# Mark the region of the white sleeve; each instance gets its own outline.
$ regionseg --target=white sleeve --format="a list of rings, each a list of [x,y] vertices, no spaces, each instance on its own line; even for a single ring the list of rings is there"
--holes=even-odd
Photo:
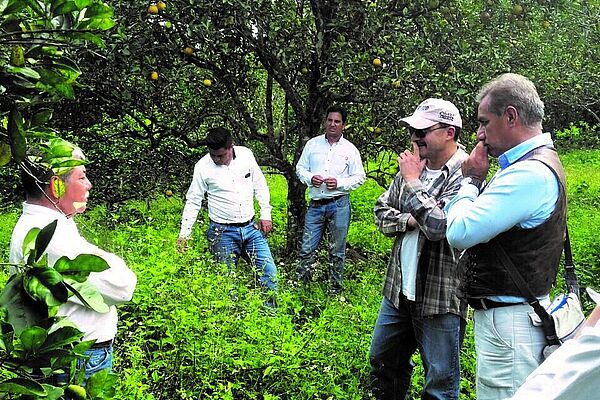
[[[312,177],[314,174],[310,169],[310,155],[311,151],[310,146],[311,141],[306,143],[306,144],[303,150],[300,158],[296,166],[296,172],[297,176],[301,182],[310,187]]]
[[[199,163],[197,163],[194,169],[194,175],[186,196],[186,203],[183,210],[179,237],[188,238],[191,236],[192,229],[202,205],[202,201],[204,200],[207,188],[200,170]]]
[[[272,207],[270,204],[270,194],[267,182],[262,171],[256,161],[255,157],[251,153],[251,166],[253,186],[254,193],[260,207],[260,220],[271,220],[271,211]]]
[[[90,274],[88,280],[101,294],[106,304],[110,306],[124,303],[131,300],[137,283],[137,278],[134,272],[129,269],[126,264],[121,258],[114,254],[98,249],[97,255],[104,259],[109,264],[110,268],[104,271]]]

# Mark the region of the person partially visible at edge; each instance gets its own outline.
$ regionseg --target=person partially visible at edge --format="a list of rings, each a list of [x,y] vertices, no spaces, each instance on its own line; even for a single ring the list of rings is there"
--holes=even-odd
[[[332,106],[326,111],[325,134],[314,137],[307,142],[296,167],[296,173],[300,181],[309,187],[310,203],[306,212],[301,250],[299,254],[300,262],[297,272],[297,279],[306,285],[311,279],[316,256],[316,251],[326,228],[331,235],[330,251],[331,265],[329,269],[330,293],[337,294],[341,292],[346,249],[346,239],[350,223],[351,211],[349,193],[364,183],[366,177],[359,152],[355,146],[342,135],[346,123],[347,113],[345,109],[339,106]]]
[[[231,133],[226,128],[218,127],[209,130],[206,138],[202,143],[208,147],[209,152],[196,163],[191,184],[187,193],[177,245],[178,251],[185,251],[195,222],[203,201],[207,197],[210,224],[207,233],[210,251],[218,262],[224,263],[231,273],[237,264],[240,255],[247,255],[260,275],[260,284],[263,290],[270,293],[271,298],[267,299],[265,305],[271,307],[275,307],[274,295],[277,290],[276,276],[277,270],[266,238],[272,229],[270,195],[266,180],[250,149],[240,146],[234,146]],[[254,196],[260,205],[260,218],[255,220]]]
[[[458,399],[460,383],[460,350],[464,337],[467,304],[456,296],[460,278],[457,268],[459,253],[449,245],[445,238],[446,228],[446,215],[442,208],[458,191],[462,177],[460,165],[468,156],[457,141],[463,123],[456,105],[442,99],[430,98],[420,104],[411,116],[401,119],[401,124],[409,129],[413,152],[406,150],[397,157],[400,169],[388,190],[379,197],[374,209],[376,225],[383,234],[395,238],[387,271],[379,313],[372,337],[370,355],[372,392],[377,399],[405,399],[409,393],[413,368],[412,355],[419,349],[425,372],[425,377],[421,399]]]
[[[460,293],[474,310],[474,330],[477,361],[476,397],[481,400],[505,399],[511,396],[543,359],[543,349],[547,344],[541,326],[534,326],[530,317],[533,311],[498,256],[503,249],[543,305],[549,305],[549,292],[555,280],[564,243],[567,210],[564,172],[550,136],[542,130],[544,106],[533,83],[525,77],[515,74],[503,74],[483,86],[478,95],[478,143],[462,166],[464,179],[457,195],[446,207],[447,217],[447,239],[452,246],[467,250],[461,257],[459,267],[463,275]],[[488,156],[497,157],[500,169],[483,187],[489,168]]]
[[[533,399],[556,400],[589,400],[598,398],[598,386],[600,382],[600,337],[600,295],[588,287],[588,293],[596,303],[596,306],[574,338],[567,341],[555,351],[537,368],[529,375],[524,383],[509,400],[528,400]]]
[[[109,268],[101,272],[91,272],[87,280],[99,291],[109,308],[108,313],[100,313],[84,306],[75,296],[71,296],[59,309],[57,315],[66,317],[71,321],[84,333],[83,340],[97,340],[85,354],[89,360],[77,360],[77,370],[85,366],[85,379],[101,370],[111,371],[113,355],[113,343],[117,330],[118,319],[116,305],[131,301],[137,282],[136,276],[119,256],[108,252],[85,240],[80,234],[74,219],[75,215],[85,211],[90,189],[92,185],[86,176],[86,167],[82,165],[74,167],[64,174],[57,175],[50,169],[36,163],[29,168],[29,172],[21,171],[22,181],[26,195],[26,200],[23,204],[23,211],[14,228],[11,239],[9,259],[11,264],[21,264],[25,262],[22,246],[27,233],[33,228],[43,228],[57,219],[57,227],[47,247],[48,265],[52,266],[60,258],[64,256],[74,260],[79,254],[92,254],[100,257],[108,263]],[[72,158],[77,159],[86,159],[79,148],[74,148]],[[61,193],[57,181],[64,183],[64,193]],[[67,377],[56,377],[60,381]]]

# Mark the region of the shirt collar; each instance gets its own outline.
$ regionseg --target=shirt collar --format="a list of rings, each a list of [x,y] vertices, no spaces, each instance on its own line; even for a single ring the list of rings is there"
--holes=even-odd
[[[324,134],[323,137],[324,142],[331,145],[335,145],[341,143],[345,140],[344,135],[342,134],[339,139],[335,142],[330,144],[327,138],[327,134]]]
[[[553,147],[553,142],[549,133],[542,133],[531,138],[506,151],[497,158],[501,169],[504,169],[517,161],[531,151],[542,146]]]
[[[57,210],[47,207],[26,202],[23,202],[23,214],[30,215],[47,215],[52,216],[56,218],[63,219],[67,219],[67,217]]]

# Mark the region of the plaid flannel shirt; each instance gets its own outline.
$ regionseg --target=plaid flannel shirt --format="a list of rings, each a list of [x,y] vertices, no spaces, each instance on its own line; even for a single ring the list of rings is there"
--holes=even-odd
[[[418,263],[414,309],[415,315],[426,316],[449,313],[454,313],[466,319],[466,302],[456,296],[459,283],[458,263],[459,251],[451,247],[445,238],[446,226],[446,215],[443,209],[445,204],[457,193],[462,179],[461,164],[469,156],[460,147],[442,168],[442,173],[436,179],[428,192],[420,180],[404,181],[400,173],[397,174],[389,189],[379,197],[374,209],[376,226],[384,235],[395,237],[383,290],[383,295],[398,308],[402,287],[402,275],[400,263],[400,256],[404,234],[408,229],[407,221],[411,215],[415,218],[420,228],[417,253]]]

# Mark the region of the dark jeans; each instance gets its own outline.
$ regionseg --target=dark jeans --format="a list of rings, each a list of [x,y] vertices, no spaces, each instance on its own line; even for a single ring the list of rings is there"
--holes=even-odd
[[[406,399],[410,388],[413,365],[411,358],[417,349],[419,350],[425,371],[425,381],[421,399],[459,400],[460,382],[460,350],[464,336],[466,322],[459,316],[450,313],[426,317],[415,316],[411,309],[411,303],[402,295],[398,309],[384,296],[379,313],[372,337],[370,353],[372,390],[377,399]]]
[[[261,231],[256,227],[252,221],[244,226],[232,226],[211,221],[207,232],[207,236],[211,252],[218,262],[226,264],[230,272],[234,270],[240,256],[245,253],[254,267],[256,272],[259,276],[259,280],[263,290],[276,292],[277,288],[276,278],[277,270],[269,246],[265,237]]]
[[[305,221],[302,246],[299,255],[300,261],[300,265],[297,272],[300,279],[306,282],[311,278],[316,256],[315,252],[326,228],[328,229],[331,237],[330,249],[329,249],[331,264],[329,271],[329,278],[334,288],[340,288],[342,284],[345,257],[346,241],[351,215],[351,207],[348,194],[343,196],[326,204],[320,204],[316,202],[311,202],[305,217]]]

